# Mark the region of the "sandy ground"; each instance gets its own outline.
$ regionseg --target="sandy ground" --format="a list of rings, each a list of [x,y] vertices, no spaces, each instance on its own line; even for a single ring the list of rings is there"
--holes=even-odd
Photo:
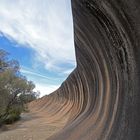
[[[42,115],[37,113],[26,113],[21,115],[21,120],[12,125],[7,126],[8,130],[0,132],[0,140],[45,140],[49,137],[55,133],[56,133],[63,128],[66,122],[66,120],[61,120],[57,122],[53,123],[49,123],[49,120],[48,122],[47,117],[44,117],[43,113]]]

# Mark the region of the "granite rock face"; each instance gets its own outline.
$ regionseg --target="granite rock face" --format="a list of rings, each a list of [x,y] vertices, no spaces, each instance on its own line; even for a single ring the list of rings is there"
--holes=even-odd
[[[70,116],[64,128],[56,134],[49,138],[48,140],[140,140],[140,7],[140,0],[72,0],[72,6],[74,25],[75,45],[77,64],[77,68],[70,75],[58,90],[48,96],[41,99],[35,103],[31,104],[38,110],[45,109],[50,113],[50,122],[58,120],[63,117]]]

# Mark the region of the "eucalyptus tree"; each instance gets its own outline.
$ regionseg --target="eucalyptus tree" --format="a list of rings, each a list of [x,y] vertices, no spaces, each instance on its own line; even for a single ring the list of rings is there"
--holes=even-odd
[[[21,113],[25,108],[24,109],[25,104],[31,101],[36,99],[38,95],[39,94],[33,91],[35,87],[34,83],[32,81],[28,81],[25,76],[22,76],[20,72],[20,67],[18,62],[14,60],[9,60],[8,57],[8,53],[3,50],[0,50],[0,124],[10,119],[13,121],[18,118],[19,118]]]

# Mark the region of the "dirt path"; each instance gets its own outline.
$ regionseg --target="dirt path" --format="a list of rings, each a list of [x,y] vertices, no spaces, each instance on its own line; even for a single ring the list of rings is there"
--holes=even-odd
[[[33,113],[26,113],[21,115],[21,120],[15,123],[14,125],[8,126],[8,131],[6,131],[0,132],[0,140],[45,140],[52,135],[62,129],[66,122],[66,120],[61,120],[58,122],[52,123],[50,124],[46,116],[45,118],[43,114]]]

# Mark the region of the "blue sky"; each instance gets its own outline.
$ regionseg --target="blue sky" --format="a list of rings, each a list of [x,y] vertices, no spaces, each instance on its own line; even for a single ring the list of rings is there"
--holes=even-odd
[[[0,48],[5,50],[10,53],[9,57],[18,60],[20,64],[21,68],[21,73],[26,76],[28,80],[32,80],[36,85],[36,89],[34,90],[39,90],[41,92],[41,96],[48,94],[57,89],[61,84],[74,69],[76,66],[74,45],[73,32],[73,27],[70,0],[42,0],[41,2],[38,0],[31,0],[27,1],[23,0],[6,0],[0,0]]]

